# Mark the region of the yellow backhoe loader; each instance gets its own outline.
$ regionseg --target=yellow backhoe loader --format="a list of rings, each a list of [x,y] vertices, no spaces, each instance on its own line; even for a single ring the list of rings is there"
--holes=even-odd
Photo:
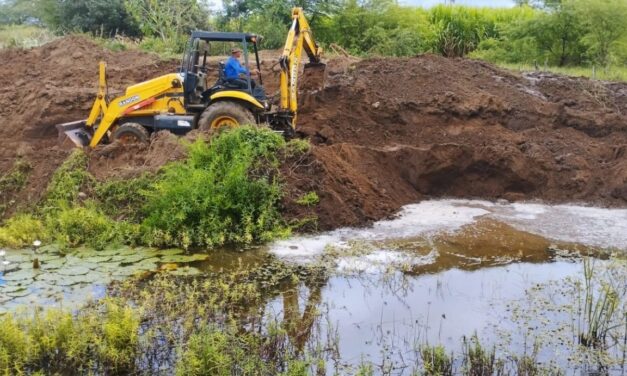
[[[230,127],[246,124],[268,124],[272,129],[282,132],[288,138],[294,135],[298,109],[297,98],[299,67],[303,48],[308,56],[309,62],[304,68],[324,69],[321,59],[321,48],[316,44],[311,30],[301,8],[293,8],[292,13],[293,21],[288,33],[284,50],[279,60],[280,71],[280,102],[275,110],[268,101],[262,85],[261,73],[257,85],[253,87],[249,73],[244,80],[247,85],[234,85],[225,79],[223,67],[220,63],[219,77],[213,86],[207,85],[207,50],[200,47],[212,42],[241,43],[246,67],[249,63],[249,50],[253,51],[258,71],[260,66],[256,35],[243,33],[192,31],[179,72],[168,74],[128,87],[122,96],[109,100],[107,96],[106,64],[101,62],[99,68],[99,86],[96,100],[87,119],[57,125],[61,138],[66,136],[78,146],[94,147],[103,141],[146,142],[153,131],[168,130],[176,134],[184,134],[193,129],[209,130],[213,128]]]

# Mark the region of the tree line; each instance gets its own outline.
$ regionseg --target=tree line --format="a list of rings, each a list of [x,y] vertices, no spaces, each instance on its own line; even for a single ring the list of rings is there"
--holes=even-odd
[[[401,5],[395,0],[224,0],[221,9],[216,9],[206,0],[0,0],[0,24],[28,24],[39,25],[60,33],[79,31],[105,37],[120,35],[143,39],[148,47],[156,50],[167,47],[180,51],[190,30],[199,29],[252,32],[263,36],[262,48],[279,48],[284,43],[292,6],[304,7],[317,39],[323,45],[335,43],[354,55],[410,56],[426,52],[438,53],[448,57],[473,56],[496,62],[548,64],[554,66],[576,66],[593,64],[601,66],[627,65],[627,0],[517,0],[518,6],[511,8],[478,8],[450,5],[440,5],[428,9]]]

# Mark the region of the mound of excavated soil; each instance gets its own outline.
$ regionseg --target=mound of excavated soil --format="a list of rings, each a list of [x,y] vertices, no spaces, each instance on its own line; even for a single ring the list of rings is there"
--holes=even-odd
[[[584,201],[604,205],[625,205],[627,201],[627,84],[608,83],[543,74],[516,75],[479,61],[426,55],[407,59],[376,59],[361,61],[346,69],[329,69],[324,90],[300,96],[303,103],[299,117],[299,130],[316,144],[309,161],[290,175],[294,185],[302,187],[292,195],[311,189],[319,191],[321,202],[317,210],[322,228],[361,224],[390,214],[405,204],[429,197],[464,197],[518,200],[538,198],[554,202]]]
[[[88,39],[80,37],[67,37],[30,50],[0,50],[0,137],[2,141],[0,151],[0,177],[9,171],[17,158],[21,158],[29,162],[33,168],[25,188],[19,192],[2,192],[12,195],[17,204],[34,202],[38,199],[55,169],[66,157],[71,149],[70,145],[58,146],[55,124],[70,121],[83,119],[87,117],[96,93],[98,81],[98,61],[105,60],[108,64],[108,80],[111,93],[120,92],[127,86],[176,69],[178,62],[160,60],[156,55],[134,51],[127,51],[116,53],[106,50]]]
[[[627,205],[627,84],[601,82],[542,74],[516,75],[478,61],[425,55],[406,59],[333,59],[328,63],[324,88],[320,90],[307,76],[303,79],[298,130],[313,143],[312,151],[303,157],[288,161],[283,165],[287,194],[283,209],[288,216],[318,215],[321,230],[346,225],[359,225],[390,215],[402,205],[431,197],[465,197],[518,200],[539,198],[553,202],[584,201],[602,205]],[[178,61],[161,61],[154,55],[133,51],[112,53],[84,38],[69,37],[32,50],[0,52],[0,135],[3,147],[0,151],[0,176],[7,173],[18,156],[28,160],[34,169],[25,189],[14,196],[18,203],[34,202],[45,187],[51,174],[67,155],[69,148],[57,146],[56,123],[86,118],[93,100],[97,83],[97,62],[102,59],[107,61],[111,91],[119,91],[129,85],[176,70]],[[92,152],[90,169],[99,179],[134,176],[144,171],[155,171],[165,163],[183,157],[184,151],[173,135],[159,133],[145,149],[113,145],[101,146]],[[274,63],[276,52],[263,55],[264,85],[271,96],[278,89],[278,68]],[[317,191],[321,203],[312,209],[296,205],[293,200],[310,191]],[[215,67],[210,65],[210,75],[215,75]]]

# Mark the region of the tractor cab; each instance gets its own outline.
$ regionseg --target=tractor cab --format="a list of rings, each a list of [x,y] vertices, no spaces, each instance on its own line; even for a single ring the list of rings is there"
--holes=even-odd
[[[204,109],[210,101],[214,94],[225,91],[239,91],[250,95],[258,101],[262,103],[266,102],[266,95],[262,85],[262,78],[260,73],[255,86],[249,73],[241,78],[237,84],[227,80],[225,73],[225,61],[215,61],[214,56],[219,55],[224,56],[231,46],[236,46],[242,50],[243,59],[242,66],[249,67],[249,50],[252,46],[257,69],[260,70],[260,64],[257,46],[257,36],[252,34],[228,32],[193,31],[184,55],[180,72],[183,77],[184,100],[187,108],[192,108]],[[208,83],[208,73],[217,71],[217,78],[215,82]]]

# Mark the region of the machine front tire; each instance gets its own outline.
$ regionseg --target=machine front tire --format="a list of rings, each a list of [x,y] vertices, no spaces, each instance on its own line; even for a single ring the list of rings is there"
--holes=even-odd
[[[198,128],[203,131],[207,131],[211,134],[229,128],[235,128],[244,125],[255,125],[256,123],[252,113],[247,109],[238,103],[227,101],[221,101],[210,105],[206,108],[200,117],[198,123]]]
[[[116,128],[112,135],[112,140],[117,141],[123,144],[144,144],[148,143],[150,135],[146,128],[140,124],[136,123],[125,123],[120,126]]]

